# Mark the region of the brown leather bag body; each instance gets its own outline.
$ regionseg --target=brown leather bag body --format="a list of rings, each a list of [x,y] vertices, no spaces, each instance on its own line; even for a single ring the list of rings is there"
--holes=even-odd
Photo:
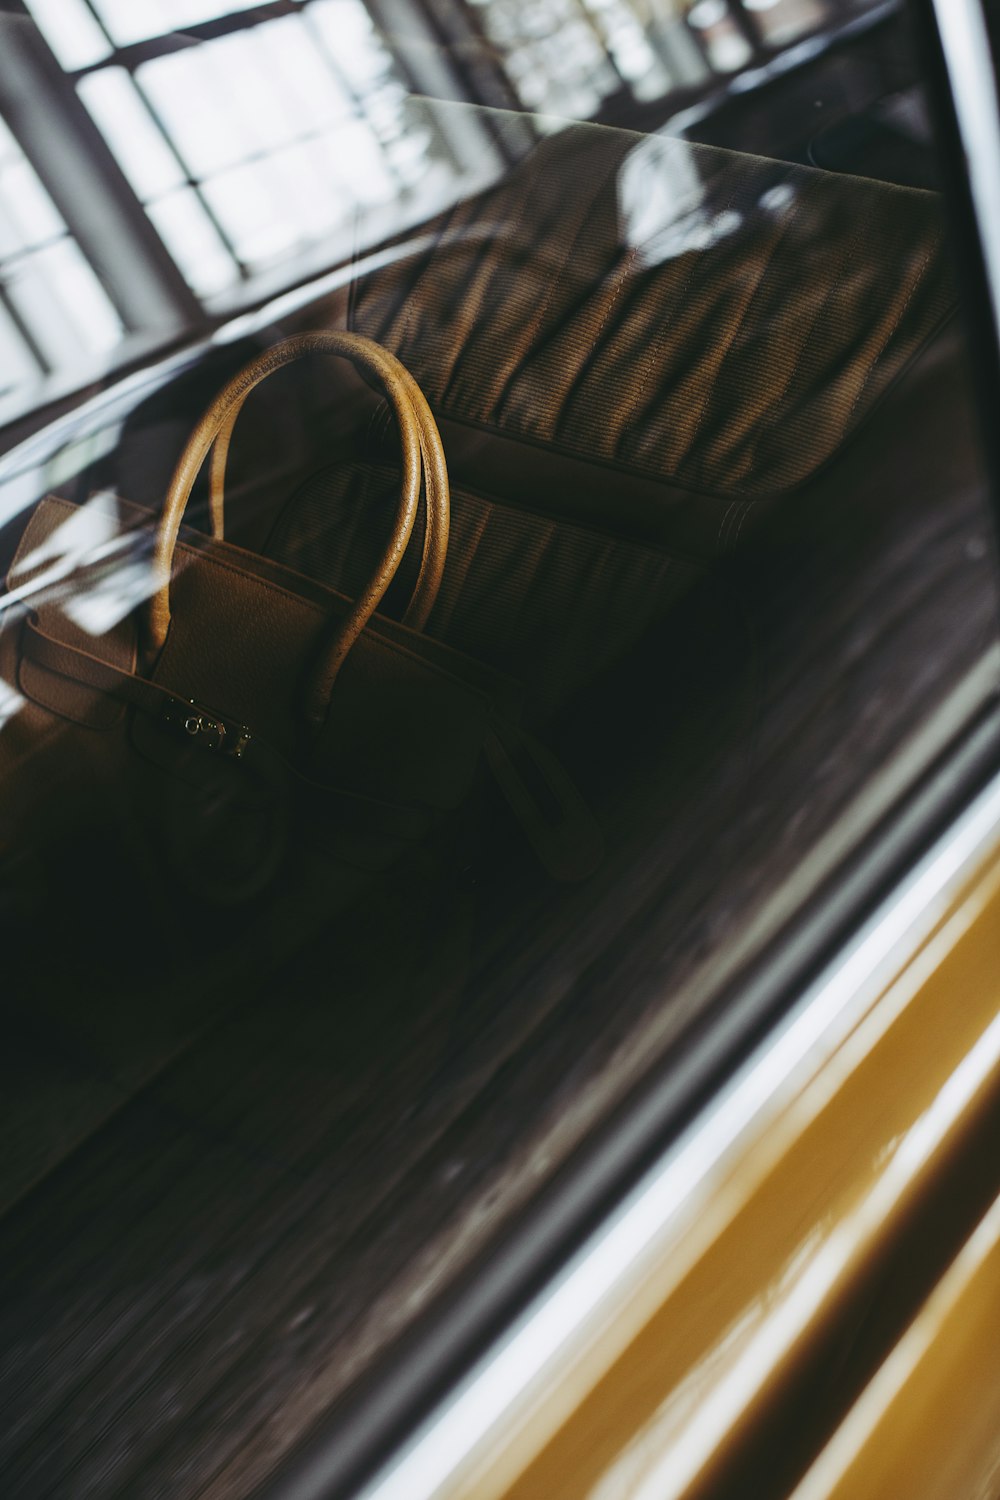
[[[461,805],[487,760],[533,845],[555,874],[578,874],[592,859],[592,829],[555,763],[516,729],[520,690],[510,678],[423,633],[440,584],[448,539],[448,477],[436,426],[420,390],[396,359],[364,336],[329,331],[290,338],[254,361],[230,382],[199,423],[177,465],[159,521],[125,502],[97,497],[81,509],[51,496],[37,508],[22,538],[10,575],[0,643],[0,671],[12,707],[0,732],[0,795],[4,803],[2,845],[9,866],[25,855],[38,867],[46,903],[68,862],[74,889],[86,871],[118,864],[159,896],[170,890],[218,907],[237,906],[269,890],[283,903],[309,901],[325,916],[422,838],[438,816]],[[228,444],[248,391],[281,365],[315,352],[345,357],[386,393],[398,430],[402,480],[393,531],[366,588],[354,599],[223,540],[223,488]],[[376,613],[423,513],[423,550],[412,596],[400,622]],[[212,538],[182,531],[183,514],[197,475],[211,451]],[[519,770],[526,758],[552,795],[543,811]],[[105,606],[125,589],[142,597],[105,628]]]

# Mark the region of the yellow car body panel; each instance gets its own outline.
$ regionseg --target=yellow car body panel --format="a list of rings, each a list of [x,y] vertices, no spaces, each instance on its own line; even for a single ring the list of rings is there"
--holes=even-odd
[[[1000,1494],[1000,1356],[1000,1204],[997,1200],[795,1494],[792,1500],[880,1500],[887,1496],[917,1496],[924,1500],[990,1500]]]
[[[749,1131],[664,1253],[643,1263],[596,1314],[582,1320],[543,1389],[532,1388],[436,1493],[513,1500],[675,1500],[754,1493],[786,1493],[794,1485],[796,1456],[815,1454],[839,1413],[829,1385],[840,1369],[848,1383],[866,1369],[850,1352],[894,1282],[918,1280],[923,1250],[948,1253],[954,1183],[960,1179],[972,1194],[995,1179],[995,1120],[1000,1084],[1000,863],[993,845],[963,875],[941,916],[915,952],[883,982],[830,1056],[788,1090],[754,1132]],[[964,1377],[958,1370],[953,1412],[930,1442],[960,1443]],[[996,1277],[983,1274],[966,1291],[979,1287],[996,1328]],[[942,1494],[930,1464],[927,1490],[908,1482],[907,1497]],[[971,1340],[969,1382],[983,1351]]]

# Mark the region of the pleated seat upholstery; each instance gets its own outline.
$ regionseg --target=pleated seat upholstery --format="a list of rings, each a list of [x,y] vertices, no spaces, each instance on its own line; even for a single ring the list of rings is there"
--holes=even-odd
[[[393,265],[361,280],[354,299],[354,325],[394,350],[417,375],[439,415],[612,468],[616,474],[742,501],[768,498],[804,483],[848,441],[952,309],[955,300],[943,249],[944,222],[939,198],[933,194],[662,138],[581,125],[545,141],[496,190],[455,207]],[[719,542],[718,528],[708,523],[704,540]]]
[[[441,425],[453,480],[453,533],[442,591],[430,630],[521,678],[542,718],[564,705],[684,599],[716,557],[746,541],[771,501],[789,494],[828,505],[841,483],[867,482],[872,416],[949,319],[955,300],[943,250],[943,215],[933,194],[628,132],[580,125],[541,142],[497,187],[460,204],[403,242],[353,289],[351,325],[392,349],[417,376]],[[393,476],[362,466],[333,466],[303,487],[281,516],[270,544],[280,559],[349,590],[361,581],[392,492]],[[837,468],[857,448],[843,477]]]

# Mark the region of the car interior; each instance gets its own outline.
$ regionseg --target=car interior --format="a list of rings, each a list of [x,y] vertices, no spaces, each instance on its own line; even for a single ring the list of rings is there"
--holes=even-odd
[[[3,520],[0,697],[0,923],[6,938],[0,1199],[2,1471],[8,1496],[247,1495],[435,1306],[637,1084],[720,1019],[728,985],[946,746],[957,709],[983,692],[996,630],[994,564],[957,276],[934,150],[902,17],[892,7],[874,23],[710,102],[691,100],[679,129],[644,106],[573,124],[460,101],[444,106],[456,132],[483,131],[495,155],[489,181],[353,254],[332,279],[270,304],[129,400],[123,415],[86,418],[103,440]],[[409,719],[384,681],[374,746],[353,747],[361,788],[384,757],[396,781],[434,762],[417,823],[380,823],[381,850],[314,798],[296,815],[232,808],[233,763],[219,782],[156,766],[132,780],[133,749],[95,678],[100,710],[76,710],[57,656],[32,655],[31,630],[105,663],[139,660],[151,532],[185,443],[219,390],[280,341],[334,330],[374,341],[403,364],[430,404],[448,466],[451,529],[424,633],[444,675],[489,696],[502,747],[454,761],[456,707],[424,685]],[[240,560],[258,585],[335,610],[363,595],[395,522],[405,442],[382,385],[346,360],[317,350],[262,380],[228,429],[224,519],[216,526],[216,475],[197,478],[180,535],[174,612],[205,559]],[[399,644],[432,508],[426,484],[412,536],[373,622]],[[205,658],[239,651],[226,636],[201,635]],[[247,648],[251,689],[272,670]]]

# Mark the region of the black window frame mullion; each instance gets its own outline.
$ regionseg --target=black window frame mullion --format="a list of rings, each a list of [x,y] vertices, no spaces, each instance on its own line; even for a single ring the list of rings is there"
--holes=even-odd
[[[132,72],[145,62],[193,45],[222,38],[271,20],[302,13],[303,7],[297,0],[272,0],[211,20],[192,24],[145,40],[123,44],[116,44],[93,7],[92,0],[84,0],[109,42],[110,53],[102,59],[73,70],[66,70],[66,75],[75,83],[81,77],[113,65],[122,66]]]
[[[74,90],[80,79],[116,66],[125,69],[155,125],[183,174],[184,183],[196,192],[200,204],[237,268],[240,280],[247,285],[256,273],[244,262],[203,191],[204,181],[194,177],[137,73],[144,64],[195,45],[251,31],[261,24],[295,14],[305,20],[320,56],[347,95],[354,117],[368,127],[378,142],[387,169],[399,192],[407,195],[411,190],[399,171],[386,144],[370,120],[362,96],[340,65],[318,28],[309,24],[309,7],[298,0],[271,0],[213,20],[202,22],[140,42],[116,46],[90,0],[84,0],[109,42],[110,52],[100,60],[65,73]],[[372,15],[380,41],[397,69],[401,65],[390,39],[384,35]],[[239,163],[266,158],[267,153],[254,153]]]
[[[143,210],[147,215],[149,206],[166,200],[184,186],[194,191],[199,204],[214,228],[237,270],[239,280],[245,283],[251,279],[251,272],[238,253],[235,246],[202,190],[202,182],[193,176],[179,149],[141,79],[135,72],[128,70],[131,81],[156,128],[182,173],[184,183],[142,204]]]
[[[25,158],[35,172],[115,308],[126,332],[159,332],[171,336],[205,325],[205,312],[148,218],[116,159],[22,0],[8,0],[6,21],[0,12],[5,34],[0,49],[0,109]],[[25,110],[24,99],[29,94],[46,101],[44,111]]]
[[[402,193],[408,194],[411,190],[401,176],[384,142],[369,119],[363,95],[359,93],[350,77],[343,69],[319,27],[310,21],[309,6],[303,6],[300,11],[319,52],[331,73],[344,90],[350,102],[355,118],[365,124],[376,138],[390,173]],[[366,6],[380,43],[387,51],[395,68],[399,68],[397,57],[389,39],[385,36],[371,12]]]

